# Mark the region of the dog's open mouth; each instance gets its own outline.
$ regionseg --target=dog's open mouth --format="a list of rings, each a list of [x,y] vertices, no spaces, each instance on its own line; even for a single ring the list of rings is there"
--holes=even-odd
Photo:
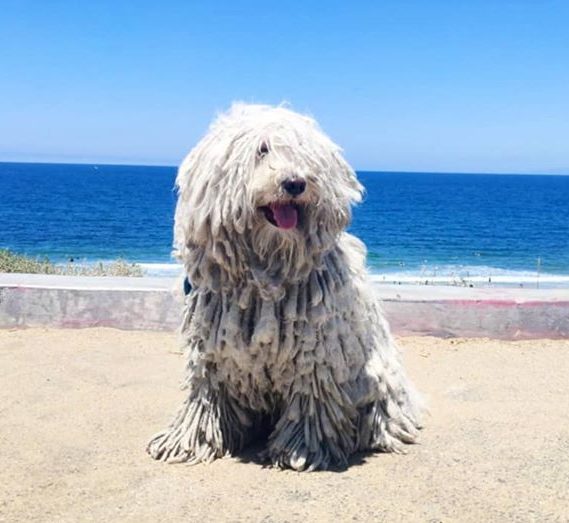
[[[260,207],[260,209],[269,222],[280,229],[289,230],[298,226],[300,210],[298,205],[291,203],[275,202],[268,205]]]

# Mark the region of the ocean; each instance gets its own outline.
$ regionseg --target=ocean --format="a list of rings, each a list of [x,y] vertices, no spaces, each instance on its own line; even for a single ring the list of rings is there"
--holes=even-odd
[[[367,172],[359,172],[358,176],[366,189],[365,201],[355,209],[350,231],[365,242],[369,250],[368,263],[375,281],[489,285],[569,286],[569,176]],[[174,188],[175,167],[146,166],[0,163],[0,247],[33,256],[46,257],[59,264],[72,259],[79,263],[93,263],[121,258],[142,264],[148,275],[172,275],[180,270],[170,259],[173,216],[176,199]]]

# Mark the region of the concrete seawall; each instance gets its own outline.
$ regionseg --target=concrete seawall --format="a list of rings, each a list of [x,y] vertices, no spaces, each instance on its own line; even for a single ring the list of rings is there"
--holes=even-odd
[[[73,277],[17,274],[0,274],[0,328],[22,328],[36,326],[49,326],[73,328],[104,326],[130,330],[175,330],[179,323],[182,298],[173,292],[174,286],[181,281],[168,278]],[[383,303],[383,309],[396,335],[430,335],[444,337],[484,337],[504,339],[569,338],[569,289],[475,289],[467,288],[377,284],[375,288]]]

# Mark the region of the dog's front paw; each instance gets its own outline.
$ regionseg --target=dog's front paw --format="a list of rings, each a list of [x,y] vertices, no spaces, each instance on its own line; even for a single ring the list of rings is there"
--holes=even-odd
[[[292,421],[283,416],[269,439],[268,453],[273,466],[283,469],[288,468],[298,471],[304,471],[325,470],[331,467],[345,468],[347,461],[351,448],[342,448],[338,438],[333,434],[325,435],[317,425],[319,421],[313,417]]]
[[[349,456],[356,450],[356,430],[352,420],[355,415],[354,409],[347,403],[341,404],[333,402],[331,394],[326,394],[328,401],[324,402],[320,399],[299,395],[293,396],[281,415],[269,440],[268,449],[273,465],[280,468],[291,468],[298,471],[311,471],[319,469],[338,468],[346,468]],[[322,390],[321,397],[326,393]]]
[[[315,451],[310,451],[303,443],[299,443],[292,448],[285,447],[278,451],[269,451],[269,457],[274,467],[282,469],[291,469],[299,472],[306,471],[308,472],[316,470],[326,470],[331,464],[329,451],[324,448],[320,448]]]

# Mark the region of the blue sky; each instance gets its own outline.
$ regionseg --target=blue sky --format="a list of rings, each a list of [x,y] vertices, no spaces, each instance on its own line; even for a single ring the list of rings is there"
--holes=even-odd
[[[290,102],[296,110],[311,113],[343,148],[356,169],[477,172],[569,172],[569,2],[541,0],[301,1],[150,1],[0,0],[0,160],[176,164],[205,131],[212,117],[235,100],[269,103]]]

